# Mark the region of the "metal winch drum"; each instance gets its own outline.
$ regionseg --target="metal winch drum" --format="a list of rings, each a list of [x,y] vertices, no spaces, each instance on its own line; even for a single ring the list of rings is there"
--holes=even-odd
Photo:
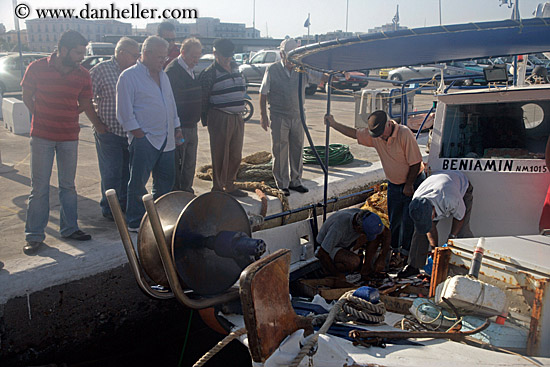
[[[251,238],[251,229],[248,217],[240,203],[228,194],[221,192],[211,192],[196,197],[189,193],[177,191],[162,196],[155,201],[155,205],[169,250],[179,278],[186,286],[202,296],[213,296],[222,293],[235,284],[244,268],[260,258],[267,248],[262,240]],[[138,251],[141,265],[148,276],[159,285],[169,286],[166,274],[162,264],[153,230],[148,215],[144,214],[138,235]]]

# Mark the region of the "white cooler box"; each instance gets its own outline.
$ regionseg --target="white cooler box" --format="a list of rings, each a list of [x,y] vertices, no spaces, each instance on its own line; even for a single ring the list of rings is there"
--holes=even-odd
[[[446,298],[458,309],[463,313],[473,314],[488,317],[503,314],[507,309],[507,303],[505,294],[501,289],[468,276],[453,276],[437,286],[435,297],[436,305],[447,306],[442,298]]]

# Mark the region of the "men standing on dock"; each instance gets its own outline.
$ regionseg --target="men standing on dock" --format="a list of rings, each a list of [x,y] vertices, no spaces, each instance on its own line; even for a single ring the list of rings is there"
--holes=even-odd
[[[91,69],[90,74],[92,79],[94,102],[97,115],[104,125],[104,129],[94,128],[94,134],[101,178],[101,196],[100,207],[103,217],[114,220],[104,192],[109,189],[115,189],[121,206],[125,211],[126,205],[126,196],[129,177],[129,155],[127,134],[117,120],[116,111],[116,85],[122,71],[135,64],[140,55],[138,42],[127,37],[122,37],[118,42],[115,48],[115,55],[109,60],[102,62]]]
[[[47,225],[49,216],[49,188],[54,156],[56,157],[59,183],[60,217],[60,232],[62,237],[81,241],[90,240],[91,236],[80,230],[77,221],[77,196],[75,185],[78,152],[79,120],[79,113],[83,111],[95,115],[91,101],[92,95],[92,84],[89,72],[79,64],[84,58],[87,41],[79,32],[68,30],[62,34],[59,40],[57,52],[48,57],[37,60],[29,65],[22,81],[22,99],[32,115],[31,132],[31,183],[32,187],[28,205],[25,229],[26,243],[23,249],[25,253],[32,253],[42,246],[45,238],[44,230]],[[105,129],[100,121],[96,118],[90,120],[96,129]]]
[[[398,277],[403,278],[418,274],[420,268],[424,266],[430,249],[438,246],[438,235],[437,224],[440,219],[452,216],[453,218],[451,230],[448,239],[473,237],[469,225],[473,196],[473,187],[464,174],[459,171],[446,171],[433,174],[423,181],[417,189],[409,206],[410,215],[414,223],[415,230],[408,260],[408,264],[402,271],[398,273]]]
[[[363,257],[350,250],[359,239],[361,235],[365,235],[367,241],[373,241],[385,229],[379,216],[369,211],[358,209],[345,209],[332,214],[323,224],[318,234],[316,239],[320,246],[317,251],[316,255],[324,269],[333,275],[343,277],[347,272],[360,271],[362,275],[367,275],[366,273],[372,269],[370,265],[371,260]]]
[[[213,182],[212,191],[223,191],[235,197],[246,197],[247,193],[235,187],[235,182],[241,161],[244,136],[244,121],[242,115],[246,88],[244,79],[232,59],[234,52],[234,44],[228,39],[217,39],[214,43],[215,62],[205,69],[200,76],[202,91],[202,112],[201,117],[202,123],[208,127],[212,160]]]
[[[415,190],[425,178],[420,150],[415,138],[410,129],[389,119],[384,111],[378,110],[370,114],[367,121],[367,128],[357,129],[336,122],[332,115],[328,115],[324,118],[329,125],[348,137],[358,140],[359,144],[375,148],[379,155],[384,172],[388,180],[388,189],[387,198],[391,237],[391,244],[394,252],[398,252],[404,257],[408,256],[414,230],[414,226],[409,214],[409,204]]]
[[[121,73],[117,87],[117,117],[124,130],[128,132],[129,144],[130,179],[128,185],[126,215],[129,230],[137,232],[145,210],[141,197],[147,193],[146,184],[151,174],[153,175],[153,184],[152,193],[155,199],[170,191],[173,187],[175,171],[175,164],[174,153],[176,142],[181,141],[182,135],[175,102],[169,80],[162,68],[168,52],[168,42],[157,36],[150,36],[144,42],[142,48],[142,59]]]
[[[202,45],[197,38],[188,38],[182,43],[181,50],[181,54],[168,65],[165,70],[170,81],[175,99],[183,136],[183,140],[182,144],[176,147],[176,173],[174,190],[180,190],[194,193],[192,186],[195,173],[198,145],[198,139],[197,124],[201,116],[201,85],[193,69],[197,65],[202,53]]]
[[[287,196],[291,195],[289,190],[305,193],[309,191],[302,183],[304,130],[301,122],[298,90],[300,73],[294,70],[295,65],[288,60],[288,53],[299,46],[297,42],[290,37],[281,42],[280,49],[281,61],[274,63],[267,67],[260,89],[260,109],[261,113],[260,122],[263,129],[267,130],[271,126],[273,165],[272,169],[277,187]],[[322,77],[322,73],[310,71],[304,74],[301,94],[305,100],[305,88],[310,83],[318,84]],[[268,118],[266,104],[269,100],[271,122]]]

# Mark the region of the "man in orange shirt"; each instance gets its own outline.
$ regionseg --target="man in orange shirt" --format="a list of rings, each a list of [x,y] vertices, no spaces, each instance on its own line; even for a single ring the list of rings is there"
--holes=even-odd
[[[325,116],[325,122],[341,133],[351,138],[358,140],[359,144],[375,148],[380,157],[381,163],[388,181],[388,213],[390,224],[392,250],[396,253],[401,253],[404,257],[408,256],[414,229],[414,225],[410,217],[408,207],[415,190],[425,178],[420,150],[414,136],[409,128],[388,119],[384,111],[378,110],[368,116],[367,128],[357,129],[338,123],[332,115]]]

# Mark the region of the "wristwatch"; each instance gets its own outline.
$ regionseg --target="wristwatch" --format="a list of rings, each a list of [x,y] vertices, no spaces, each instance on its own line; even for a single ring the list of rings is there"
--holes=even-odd
[[[449,234],[448,238],[451,239],[456,239],[457,237],[457,236],[453,234]]]

